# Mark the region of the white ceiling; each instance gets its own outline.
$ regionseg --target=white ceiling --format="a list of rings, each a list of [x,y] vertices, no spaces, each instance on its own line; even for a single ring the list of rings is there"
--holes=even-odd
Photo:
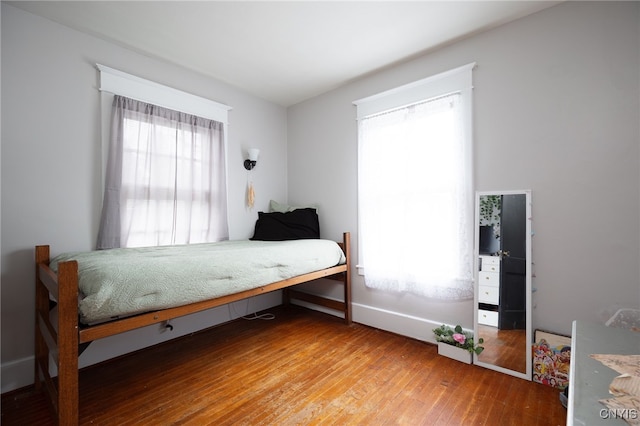
[[[428,51],[554,5],[560,2],[512,1],[272,1],[41,1],[7,2],[14,6],[136,51],[177,64],[238,87],[252,94],[284,106],[289,106],[337,87],[364,75],[415,57]]]

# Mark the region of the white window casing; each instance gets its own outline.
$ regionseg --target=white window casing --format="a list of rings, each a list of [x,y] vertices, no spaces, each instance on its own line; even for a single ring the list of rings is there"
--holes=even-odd
[[[226,128],[228,121],[228,113],[232,108],[226,105],[195,95],[182,91],[148,80],[114,69],[100,64],[96,64],[100,74],[100,90],[171,109],[222,122]]]
[[[472,94],[473,90],[472,73],[477,64],[473,62],[432,76],[357,100],[352,102],[356,107],[357,121],[379,114],[401,108],[431,99],[457,92],[461,94],[464,99],[463,106],[463,117],[465,124],[464,129],[465,133],[464,137],[473,149],[472,136],[472,110],[473,99]],[[361,264],[362,255],[361,232],[358,232],[358,263],[356,267],[360,275],[364,275],[365,265]],[[469,158],[473,158],[472,150]],[[362,222],[358,217],[358,223]]]

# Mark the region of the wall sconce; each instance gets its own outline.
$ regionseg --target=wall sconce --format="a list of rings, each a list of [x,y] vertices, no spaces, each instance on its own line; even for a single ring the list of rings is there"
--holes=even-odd
[[[247,170],[252,170],[256,165],[260,150],[255,148],[250,148],[252,149],[248,149],[248,157],[249,158],[244,161],[244,168]]]

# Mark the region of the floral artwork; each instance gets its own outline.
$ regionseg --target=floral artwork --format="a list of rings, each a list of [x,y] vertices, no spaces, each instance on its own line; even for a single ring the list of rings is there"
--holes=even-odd
[[[549,344],[546,339],[542,339],[533,345],[533,381],[563,390],[568,386],[569,378],[571,347],[567,345],[561,343],[557,345]]]

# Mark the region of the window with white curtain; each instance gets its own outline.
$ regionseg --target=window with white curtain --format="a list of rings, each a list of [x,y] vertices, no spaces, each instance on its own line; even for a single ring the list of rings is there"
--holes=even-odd
[[[444,300],[457,300],[473,298],[473,202],[471,120],[471,71],[474,64],[470,65],[356,102],[358,109],[359,193],[359,269],[368,287],[393,292],[405,292]]]
[[[225,122],[210,118],[226,117],[227,108],[218,108],[218,104],[105,67],[100,66],[102,91],[108,91],[113,101],[105,177],[105,192],[97,248],[153,246],[197,243],[225,240],[229,238],[227,211]],[[185,106],[182,111],[119,95],[112,96],[113,92],[123,92],[139,98],[151,99],[172,106]],[[208,118],[186,112],[186,110],[203,112]]]

